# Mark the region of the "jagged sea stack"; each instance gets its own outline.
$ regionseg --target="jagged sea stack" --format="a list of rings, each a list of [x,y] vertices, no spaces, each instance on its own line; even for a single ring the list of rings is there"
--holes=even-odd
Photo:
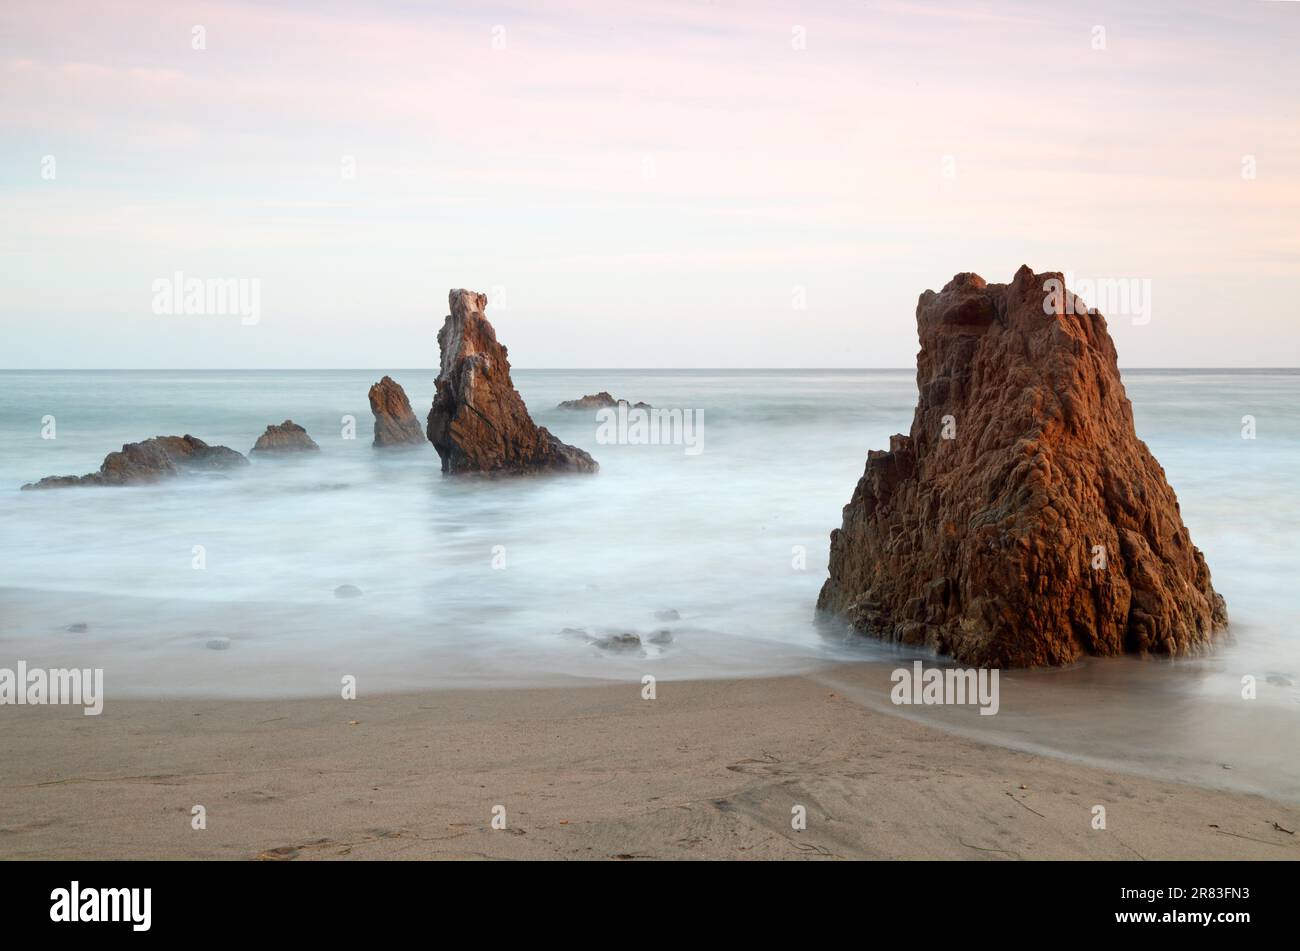
[[[424,431],[419,422],[402,387],[388,376],[384,377],[371,387],[368,394],[370,406],[374,417],[374,448],[384,448],[425,444],[426,439]]]
[[[587,452],[561,442],[545,428],[536,426],[512,383],[506,348],[497,342],[494,329],[485,316],[487,296],[460,288],[449,292],[450,313],[438,335],[441,357],[435,397],[427,421],[427,435],[440,456],[443,473],[500,475],[551,472],[595,472],[599,466]]]
[[[1058,273],[1036,274],[1022,266],[1010,284],[989,285],[976,274],[960,273],[937,294],[927,290],[918,301],[918,402],[909,436],[892,436],[889,451],[871,451],[840,528],[831,533],[830,574],[819,595],[818,609],[841,615],[862,633],[938,651],[971,666],[1026,666],[1068,663],[1086,655],[1148,653],[1187,655],[1204,651],[1227,622],[1224,600],[1214,591],[1205,559],[1192,542],[1162,468],[1138,438],[1104,318],[1075,301]]]

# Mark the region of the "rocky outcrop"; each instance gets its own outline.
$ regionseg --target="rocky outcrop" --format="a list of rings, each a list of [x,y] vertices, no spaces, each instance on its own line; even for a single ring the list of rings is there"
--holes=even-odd
[[[373,445],[378,448],[424,444],[427,439],[422,426],[412,410],[410,403],[402,387],[387,375],[369,389],[369,402],[374,418],[374,434]]]
[[[444,474],[517,474],[547,472],[595,472],[599,466],[587,452],[561,442],[545,428],[535,425],[512,382],[506,348],[498,343],[494,329],[485,316],[486,295],[455,288],[449,294],[450,311],[438,336],[441,358],[435,396],[427,421],[427,435],[439,454]]]
[[[1020,268],[1011,284],[988,284],[976,274],[958,274],[939,294],[927,290],[919,299],[918,403],[909,435],[892,436],[889,451],[869,451],[863,476],[831,537],[830,570],[817,607],[842,616],[862,633],[935,650],[972,666],[1024,666],[1068,663],[1086,655],[1137,653],[1187,655],[1204,651],[1227,622],[1225,604],[1213,588],[1205,559],[1192,542],[1162,468],[1138,438],[1105,320],[1065,291],[1061,275]]]
[[[259,437],[251,451],[253,453],[292,453],[308,451],[319,451],[319,447],[311,438],[303,427],[289,419],[278,425],[268,425],[265,432]]]
[[[585,395],[579,399],[563,401],[557,405],[557,409],[568,410],[596,410],[604,408],[614,408],[622,404],[627,404],[626,400],[616,399],[606,391],[599,392],[601,393]],[[643,402],[629,404],[632,408],[651,409],[651,405]]]
[[[147,484],[173,477],[187,471],[232,469],[248,465],[248,460],[238,452],[223,446],[212,446],[189,434],[182,436],[159,436],[137,443],[124,444],[121,450],[107,455],[98,471],[82,476],[53,476],[22,486],[23,490],[81,486],[121,486]]]

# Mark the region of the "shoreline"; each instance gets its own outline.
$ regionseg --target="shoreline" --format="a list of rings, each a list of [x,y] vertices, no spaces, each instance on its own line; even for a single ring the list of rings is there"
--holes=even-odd
[[[795,675],[754,679],[659,681],[654,700],[643,699],[640,682],[564,687],[431,690],[342,699],[115,700],[96,718],[75,707],[16,707],[0,710],[9,721],[0,741],[0,859],[112,858],[273,859],[364,858],[637,858],[1300,859],[1300,805],[1246,793],[1201,787],[1008,748],[871,708],[881,671],[856,663]],[[191,828],[195,805],[205,807],[207,829]],[[493,807],[504,806],[506,829],[492,829]],[[797,806],[806,813],[806,829],[791,828]],[[1093,829],[1098,805],[1105,807],[1106,829]]]

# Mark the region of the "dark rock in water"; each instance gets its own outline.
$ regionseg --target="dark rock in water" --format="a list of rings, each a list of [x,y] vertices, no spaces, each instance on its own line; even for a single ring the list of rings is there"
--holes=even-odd
[[[603,650],[614,652],[627,652],[641,649],[641,642],[639,636],[634,633],[621,633],[606,636],[598,639],[594,642],[596,646]]]
[[[66,626],[65,631],[72,633],[84,633],[88,631],[88,624],[84,622],[76,622]]]
[[[369,403],[375,418],[373,446],[382,448],[398,446],[423,445],[426,441],[424,430],[414,413],[403,388],[387,375],[369,389]]]
[[[230,639],[225,637],[219,637],[206,640],[205,647],[212,650],[221,651],[229,649],[231,645]]]
[[[595,472],[599,466],[587,452],[561,442],[544,427],[535,425],[512,382],[506,348],[497,342],[494,329],[485,316],[487,296],[456,288],[449,293],[450,312],[437,336],[441,353],[440,372],[436,382],[436,394],[427,420],[427,435],[439,454],[444,474],[516,474],[546,472]]]
[[[311,438],[303,427],[289,419],[278,425],[268,425],[265,432],[258,438],[251,452],[260,453],[289,453],[319,451],[319,447]]]
[[[989,285],[975,274],[958,274],[939,294],[927,290],[919,299],[918,403],[909,436],[893,435],[888,452],[871,451],[840,528],[831,533],[830,574],[819,595],[818,608],[845,617],[859,632],[934,650],[974,666],[1024,666],[1071,663],[1083,656],[1144,652],[1184,655],[1205,651],[1228,620],[1223,599],[1214,591],[1205,559],[1193,544],[1163,470],[1137,436],[1105,319],[1077,304],[1058,273],[1038,275],[1023,266],[1009,285]]]
[[[51,476],[45,477],[34,483],[26,483],[20,487],[22,491],[30,490],[69,487],[81,485],[99,485],[106,484],[100,478],[98,473],[93,473],[83,476]]]
[[[221,470],[242,467],[248,465],[248,460],[239,452],[224,446],[211,446],[196,437],[186,435],[157,437],[146,442],[155,442],[178,468],[196,470]]]
[[[662,621],[675,621],[680,620],[680,615],[678,611],[674,609],[655,611],[655,619]]]
[[[563,401],[557,405],[557,409],[574,410],[590,410],[616,406],[617,402],[610,393],[603,391],[593,395],[585,395],[579,399]]]
[[[334,593],[336,598],[352,598],[361,597],[363,593],[359,587],[351,584],[346,584],[336,587]]]
[[[248,460],[238,452],[223,446],[212,446],[189,434],[182,436],[158,436],[136,443],[124,444],[122,449],[106,456],[98,472],[80,476],[53,476],[22,486],[23,490],[78,486],[119,486],[148,484],[173,477],[185,471],[224,470],[247,466]]]
[[[557,405],[557,409],[568,410],[596,410],[604,408],[614,408],[621,404],[627,404],[626,400],[616,399],[606,391],[602,391],[596,394],[585,395],[579,399],[563,401]],[[652,408],[648,403],[638,402],[630,405],[634,408],[648,409]]]
[[[670,630],[659,630],[648,638],[649,643],[662,646],[670,645],[673,641],[673,636]]]
[[[638,634],[630,632],[621,632],[611,633],[601,637],[593,637],[583,628],[566,627],[559,631],[561,635],[580,639],[602,650],[615,653],[643,652],[641,639]],[[649,639],[651,643],[666,644],[671,642],[671,634],[666,631],[660,631]]]

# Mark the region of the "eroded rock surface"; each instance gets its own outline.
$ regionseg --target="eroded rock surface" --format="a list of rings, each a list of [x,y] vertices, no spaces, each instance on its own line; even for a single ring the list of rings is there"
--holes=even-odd
[[[248,465],[248,460],[238,452],[223,446],[212,446],[197,438],[187,434],[183,436],[158,436],[136,443],[124,444],[121,450],[107,454],[98,471],[81,476],[52,476],[22,486],[23,490],[95,485],[116,486],[147,484],[173,477],[187,470],[224,470]]]
[[[889,451],[869,451],[864,474],[831,537],[830,574],[819,595],[818,608],[841,615],[862,633],[938,651],[975,666],[1024,666],[1068,663],[1086,655],[1200,653],[1227,624],[1225,602],[1213,589],[1206,561],[1191,539],[1163,470],[1137,435],[1104,317],[1081,309],[1068,292],[1049,297],[1064,278],[1021,267],[1010,284],[988,284],[976,274],[960,273],[938,293],[927,291],[919,299],[918,403],[909,435],[892,436]]]
[[[587,452],[561,442],[544,427],[537,427],[512,382],[506,348],[497,341],[495,332],[485,315],[487,296],[458,288],[449,293],[450,313],[437,337],[442,355],[435,396],[427,421],[427,435],[440,456],[443,472],[450,474],[522,474],[546,472],[595,472],[599,466]]]
[[[400,446],[421,445],[427,440],[423,428],[412,410],[410,403],[402,387],[387,375],[369,389],[369,400],[374,419],[374,435],[373,446],[381,448]]]
[[[267,429],[257,440],[251,452],[262,453],[289,453],[309,451],[319,451],[319,447],[303,427],[290,420],[286,420],[279,425],[268,425]]]

